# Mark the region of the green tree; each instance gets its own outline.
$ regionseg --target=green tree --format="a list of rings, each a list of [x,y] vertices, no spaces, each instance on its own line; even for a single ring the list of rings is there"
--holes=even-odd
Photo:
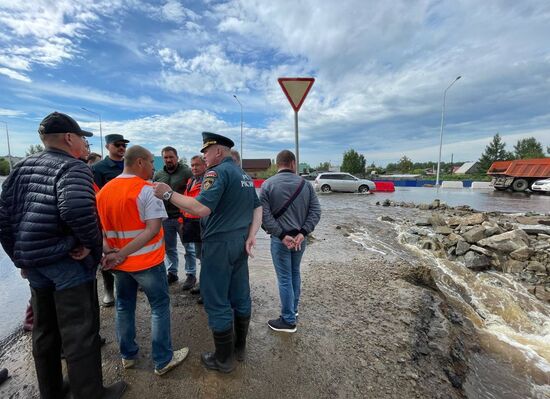
[[[26,152],[26,156],[29,156],[36,153],[44,151],[44,147],[40,144],[35,144],[37,145],[30,145]]]
[[[330,162],[321,162],[315,169],[318,171],[329,171],[330,169]]]
[[[520,139],[514,147],[516,158],[520,159],[543,158],[545,157],[543,149],[542,144],[533,137],[531,137],[524,139]]]
[[[365,172],[366,161],[365,157],[361,154],[357,153],[354,149],[350,149],[350,150],[344,153],[341,168],[342,172],[347,172],[351,174],[359,174],[363,175]]]
[[[7,176],[9,173],[10,169],[8,160],[4,158],[0,158],[0,176]]]
[[[508,160],[513,159],[513,154],[505,150],[506,144],[502,140],[498,132],[493,138],[493,139],[485,148],[484,152],[479,160],[479,170],[482,172],[486,172],[489,168],[493,162],[500,160]]]
[[[413,167],[413,163],[410,158],[409,158],[405,155],[403,155],[403,156],[400,160],[396,166],[398,171],[404,173],[412,171]]]

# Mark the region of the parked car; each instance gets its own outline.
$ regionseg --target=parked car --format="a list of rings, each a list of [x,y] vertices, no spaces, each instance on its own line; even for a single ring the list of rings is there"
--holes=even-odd
[[[342,173],[328,172],[326,173],[320,173],[315,180],[314,187],[317,191],[326,192],[334,191],[341,192],[360,192],[362,193],[376,190],[375,183],[370,180],[364,179],[360,179],[348,173]]]
[[[544,179],[542,180],[538,180],[534,182],[531,186],[531,190],[534,191],[541,192],[550,193],[550,179]]]

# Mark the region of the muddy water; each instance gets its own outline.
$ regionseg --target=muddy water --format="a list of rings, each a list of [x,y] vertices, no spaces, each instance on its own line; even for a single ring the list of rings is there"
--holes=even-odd
[[[439,289],[449,301],[471,320],[477,328],[482,352],[471,357],[468,377],[464,387],[467,396],[473,398],[521,398],[525,397],[542,398],[550,397],[550,307],[530,295],[525,287],[505,275],[496,272],[476,273],[454,263],[435,258],[431,253],[411,246],[402,247],[396,244],[396,238],[380,225],[392,225],[399,237],[400,229],[399,225],[377,221],[378,216],[390,214],[395,219],[399,218],[412,220],[423,213],[415,209],[372,207],[372,198],[381,198],[377,195],[364,198],[358,195],[355,203],[346,201],[348,207],[342,209],[341,219],[348,219],[354,212],[362,212],[361,221],[365,227],[360,227],[348,237],[373,254],[405,259],[410,263],[428,265]],[[487,210],[497,210],[503,205],[511,206],[508,198],[486,192],[473,196],[476,200],[469,203],[475,208]],[[525,197],[520,206],[524,210],[550,210],[550,198],[538,196]],[[324,208],[337,207],[342,195],[321,196]],[[446,202],[452,204],[452,194]],[[399,201],[411,199],[397,199],[391,199]]]

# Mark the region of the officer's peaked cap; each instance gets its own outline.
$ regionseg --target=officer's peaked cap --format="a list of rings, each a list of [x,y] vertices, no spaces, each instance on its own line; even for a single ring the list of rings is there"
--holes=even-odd
[[[200,152],[204,152],[205,149],[210,146],[216,144],[224,146],[231,148],[235,145],[233,141],[228,138],[218,134],[209,132],[202,132],[203,141],[203,145]]]

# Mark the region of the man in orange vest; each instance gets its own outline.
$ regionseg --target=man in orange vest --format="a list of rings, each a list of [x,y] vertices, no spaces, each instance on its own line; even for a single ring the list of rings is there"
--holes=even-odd
[[[200,217],[191,213],[182,210],[183,218],[181,238],[182,243],[193,243],[194,245],[196,258],[200,259],[201,248],[202,246],[200,234]],[[184,196],[195,198],[200,194],[204,174],[207,168],[205,160],[201,155],[196,155],[191,158],[191,169],[193,176],[188,180]],[[198,285],[189,290],[191,294],[200,294],[200,289]],[[202,304],[202,298],[199,297],[197,303]]]
[[[161,226],[163,221],[167,216],[163,202],[154,197],[152,184],[147,181],[152,178],[154,170],[152,153],[140,146],[133,146],[126,153],[123,173],[106,184],[97,195],[97,206],[103,230],[105,256],[102,262],[103,268],[114,271],[116,292],[116,329],[124,368],[134,367],[139,348],[135,340],[135,311],[138,286],[143,288],[151,307],[152,333],[152,354],[156,375],[162,375],[179,365],[188,356],[189,348],[172,351],[170,320],[170,301],[164,259],[165,255],[164,236]]]

